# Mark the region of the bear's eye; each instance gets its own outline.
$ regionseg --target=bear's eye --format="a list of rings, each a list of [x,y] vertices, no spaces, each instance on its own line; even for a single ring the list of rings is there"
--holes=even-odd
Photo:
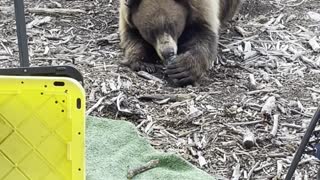
[[[169,34],[173,36],[175,34],[176,30],[176,25],[173,23],[168,21],[168,22],[165,23],[160,26],[162,27],[155,28],[153,31],[155,36],[156,35],[157,35],[165,33]]]
[[[151,28],[150,25],[148,29],[148,27],[141,29],[140,34],[142,35],[144,39],[150,43],[152,43],[156,42],[156,40],[160,35],[165,34],[163,33],[169,34],[174,38],[178,37],[177,36],[177,28],[178,26],[173,22],[165,22],[167,23],[154,25]]]
[[[152,28],[153,29],[149,28],[144,28],[139,30],[139,34],[143,37],[143,39],[152,44],[152,43],[156,41],[156,36],[157,38],[156,32],[155,34],[156,29]]]
[[[178,26],[174,23],[168,23],[166,28],[166,32],[169,34],[173,37],[175,37],[177,33],[177,28]]]

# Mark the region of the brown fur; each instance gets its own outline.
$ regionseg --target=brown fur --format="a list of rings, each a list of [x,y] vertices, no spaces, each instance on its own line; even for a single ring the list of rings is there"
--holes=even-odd
[[[168,76],[180,85],[192,84],[198,80],[204,72],[208,70],[212,62],[216,58],[220,24],[232,18],[237,11],[240,5],[242,0],[148,0],[120,0],[120,14],[119,21],[120,45],[125,51],[126,60],[122,63],[129,66],[134,70],[145,70],[153,72],[155,69],[153,64],[158,57],[164,61],[166,56],[162,56],[167,49],[174,49],[173,53],[177,56],[172,64],[168,64],[166,68],[166,72]]]

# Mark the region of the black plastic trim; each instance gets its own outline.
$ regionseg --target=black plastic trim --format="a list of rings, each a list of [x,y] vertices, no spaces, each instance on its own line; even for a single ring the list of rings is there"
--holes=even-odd
[[[28,67],[14,68],[0,69],[0,75],[17,76],[52,76],[65,77],[69,77],[74,79],[80,82],[84,85],[83,78],[82,74],[75,68],[71,66],[47,66],[43,67]]]

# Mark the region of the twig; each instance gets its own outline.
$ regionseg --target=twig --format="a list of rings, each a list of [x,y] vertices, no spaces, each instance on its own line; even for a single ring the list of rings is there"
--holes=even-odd
[[[269,163],[262,165],[259,167],[255,169],[254,168],[254,172],[257,172],[269,166],[273,165],[273,163]]]
[[[313,51],[318,52],[319,52],[320,48],[320,46],[316,39],[316,37],[313,38],[308,41],[308,42],[311,47],[313,50]]]
[[[319,163],[319,159],[318,161],[315,157],[310,157],[310,158],[303,160],[300,161],[298,165],[301,165],[309,163],[314,161],[318,163]]]
[[[257,162],[251,169],[248,174],[248,178],[246,179],[250,180],[251,177],[253,173],[260,163],[261,162]]]
[[[277,163],[277,174],[275,179],[281,179],[282,169],[283,171],[283,165],[282,160],[278,160]]]
[[[307,87],[307,89],[315,93],[319,93],[320,95],[320,89],[311,88]]]
[[[302,115],[302,116],[310,118],[314,116],[311,114],[306,114],[301,112],[294,109],[289,109],[290,111],[295,113],[298,114]]]
[[[257,84],[255,78],[253,74],[249,74],[249,79],[250,89],[252,90],[256,90],[257,88]]]
[[[300,58],[302,62],[303,62],[307,65],[308,65],[313,68],[317,68],[318,66],[313,62],[314,61],[304,56],[300,56],[302,57]]]
[[[90,113],[98,107],[100,106],[100,105],[106,97],[105,95],[104,97],[102,97],[98,100],[96,104],[95,104],[90,108],[87,110],[86,115],[86,116],[90,115]]]
[[[242,43],[246,41],[248,41],[256,38],[260,36],[258,35],[253,35],[253,36],[245,38],[241,40],[239,40],[236,42],[226,45],[224,46],[229,47],[230,47],[241,44]]]
[[[248,95],[252,95],[262,93],[269,93],[274,92],[279,90],[277,89],[260,89],[262,90],[258,90],[247,92]]]
[[[173,102],[182,101],[193,98],[194,96],[191,94],[147,94],[143,95],[137,98],[140,100],[160,100],[169,99],[169,101]]]
[[[31,13],[39,14],[43,14],[58,15],[58,14],[61,15],[73,15],[77,13],[87,13],[83,10],[79,9],[60,9],[62,8],[57,9],[39,8],[28,8],[27,10]]]
[[[235,26],[235,30],[243,37],[245,37],[249,35],[250,33],[246,31],[241,27],[239,26]]]
[[[8,56],[0,56],[0,61],[7,60],[11,57]]]
[[[242,122],[232,123],[228,123],[228,125],[238,126],[241,125],[249,125],[258,124],[264,122],[264,120],[257,120],[255,121]]]
[[[272,78],[279,88],[283,87],[283,86],[279,80],[275,78]]]
[[[7,6],[9,7],[4,6],[0,6],[0,12],[6,13],[11,12],[14,10],[13,6]]]
[[[270,134],[274,137],[276,136],[278,128],[279,122],[279,115],[277,114],[273,116],[273,126],[272,130]]]
[[[116,102],[118,111],[121,112],[127,113],[131,114],[132,112],[130,110],[126,109],[122,109],[120,105],[121,105],[121,103],[123,100],[123,96],[124,96],[122,92],[117,96]]]
[[[26,25],[27,28],[31,28],[35,26],[39,26],[46,23],[50,22],[52,19],[52,18],[48,16],[46,17],[42,18],[44,19],[39,19],[37,18],[29,23],[29,24]]]
[[[271,158],[283,158],[287,156],[287,154],[285,153],[269,153],[267,156]]]
[[[282,126],[296,129],[300,130],[304,129],[301,127],[301,125],[292,124],[284,123],[280,125],[282,125]]]
[[[302,0],[301,2],[294,4],[287,4],[284,6],[290,7],[294,7],[302,5],[305,1],[306,0]],[[281,4],[281,3],[280,2],[280,4]]]
[[[249,130],[247,129],[244,135],[243,140],[243,146],[247,149],[248,149],[252,148],[255,144],[255,137],[253,133]]]
[[[272,96],[268,98],[262,108],[261,112],[264,118],[267,119],[271,119],[272,112],[276,107],[276,98],[273,96]]]
[[[138,75],[146,79],[155,81],[160,83],[164,83],[162,80],[144,71],[140,71],[136,73],[138,74]]]
[[[146,164],[140,167],[135,168],[131,170],[129,170],[127,176],[128,180],[130,180],[135,176],[144,172],[153,168],[157,167],[160,162],[159,160],[152,160],[150,161]]]
[[[234,167],[234,170],[232,176],[232,180],[239,180],[241,175],[240,168],[240,164],[239,163],[235,165],[237,166]]]
[[[3,42],[0,40],[0,44],[6,52],[12,56],[13,54],[11,50],[5,46]]]

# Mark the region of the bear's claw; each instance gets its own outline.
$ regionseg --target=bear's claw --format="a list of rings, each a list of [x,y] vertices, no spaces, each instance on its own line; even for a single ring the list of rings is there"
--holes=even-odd
[[[170,79],[172,79],[175,84],[179,86],[193,85],[199,78],[201,76],[202,72],[200,68],[199,63],[196,62],[193,56],[188,53],[180,55],[171,63],[172,64],[167,65],[165,73],[167,74]]]
[[[121,64],[129,67],[131,70],[136,71],[145,71],[149,73],[154,73],[156,72],[156,68],[155,64],[149,63],[138,61],[122,61]]]

